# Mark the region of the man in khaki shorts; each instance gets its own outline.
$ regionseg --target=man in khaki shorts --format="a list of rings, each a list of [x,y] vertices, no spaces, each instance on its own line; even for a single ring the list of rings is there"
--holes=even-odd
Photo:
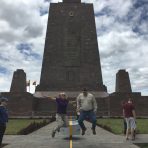
[[[127,125],[126,136],[126,140],[130,139],[129,138],[129,133],[131,130],[131,139],[134,140],[135,138],[134,132],[136,128],[136,118],[135,107],[132,102],[130,97],[129,100],[124,104],[123,109],[123,115],[125,119]]]

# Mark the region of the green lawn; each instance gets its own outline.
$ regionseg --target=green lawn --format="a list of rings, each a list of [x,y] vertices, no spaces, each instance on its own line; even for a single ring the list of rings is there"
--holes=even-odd
[[[16,135],[17,133],[17,132],[26,127],[31,123],[35,121],[36,122],[41,122],[44,120],[42,119],[10,119],[7,125],[6,131],[5,134],[9,135],[13,134],[11,135]]]
[[[148,148],[148,143],[138,143],[140,144],[135,144],[137,145],[141,148]]]
[[[110,118],[108,119],[104,119],[100,118],[102,119],[98,119],[97,123],[103,125],[104,125],[111,128],[112,132],[116,134],[122,134],[123,132],[123,119],[114,119]],[[136,120],[137,124],[137,129],[138,133],[143,134],[148,134],[148,119],[138,119]]]

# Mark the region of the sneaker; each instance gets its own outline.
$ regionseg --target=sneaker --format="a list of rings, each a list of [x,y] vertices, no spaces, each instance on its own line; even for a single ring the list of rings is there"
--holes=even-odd
[[[55,133],[57,133],[53,130],[51,135],[53,139],[55,137]]]
[[[85,128],[83,129],[82,130],[82,135],[85,135],[86,128]]]
[[[92,128],[92,131],[93,135],[96,135],[96,130]]]

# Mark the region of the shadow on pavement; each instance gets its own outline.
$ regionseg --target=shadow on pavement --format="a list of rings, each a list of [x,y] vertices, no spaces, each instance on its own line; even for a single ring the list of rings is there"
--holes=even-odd
[[[2,148],[7,145],[9,144],[3,143],[0,148]]]
[[[82,140],[84,138],[76,137],[72,137],[72,138],[73,142],[74,141]],[[71,138],[71,137],[67,137],[63,138],[63,140],[70,140]]]

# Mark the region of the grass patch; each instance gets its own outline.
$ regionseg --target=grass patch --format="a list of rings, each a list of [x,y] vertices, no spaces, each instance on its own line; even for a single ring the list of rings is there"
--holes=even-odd
[[[35,122],[34,120],[34,122],[30,124],[26,127],[20,130],[17,134],[22,135],[26,135],[32,133],[32,132],[41,128],[45,126],[51,122],[51,121],[44,120],[41,122]]]
[[[139,146],[141,148],[148,148],[148,143],[140,143],[135,145]]]
[[[148,134],[148,119],[137,119],[137,128],[139,132],[139,133],[144,134]]]
[[[107,130],[116,134],[120,134],[123,133],[123,120],[121,119],[112,119],[108,118],[110,119],[98,119],[97,121],[98,125],[102,127]],[[103,127],[108,127],[108,129],[106,128]]]
[[[8,135],[17,135],[18,132],[22,129],[26,127],[30,124],[34,122],[41,123],[39,122],[43,122],[43,119],[10,119],[7,125],[6,131],[5,134]]]
[[[111,118],[103,119],[102,118],[97,120],[97,124],[101,126],[102,127],[104,126],[108,128],[109,129],[111,130],[108,130],[116,134],[123,134],[123,119],[113,119]],[[147,127],[148,123],[148,119],[138,119],[136,120],[137,124],[137,129],[138,133],[143,134],[148,134],[148,129]],[[107,130],[108,129],[104,128],[105,129]]]

